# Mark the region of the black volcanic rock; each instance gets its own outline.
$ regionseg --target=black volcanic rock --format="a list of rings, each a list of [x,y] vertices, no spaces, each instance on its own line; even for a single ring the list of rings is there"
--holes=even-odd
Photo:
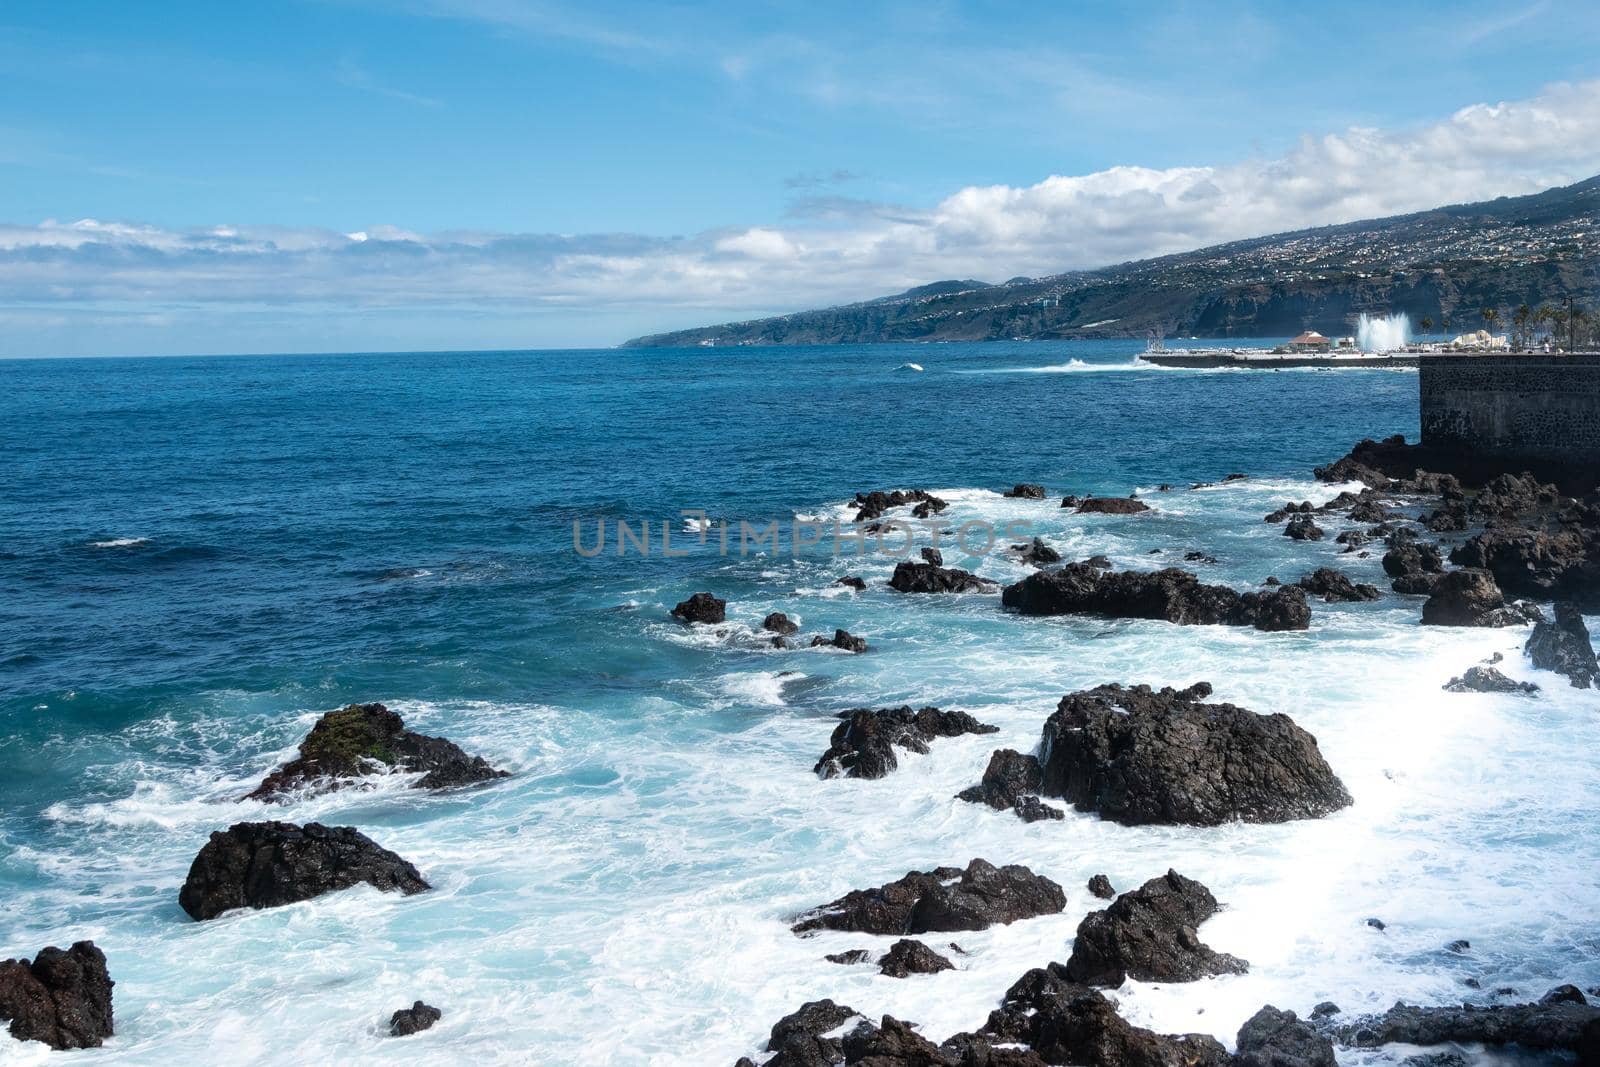
[[[798,632],[799,627],[785,613],[776,611],[768,614],[764,619],[762,625],[762,630],[783,636],[787,636]]]
[[[1430,593],[1445,568],[1441,552],[1436,545],[1408,540],[1404,540],[1390,547],[1383,558],[1382,564],[1386,574],[1393,579],[1393,588],[1398,592],[1416,595]]]
[[[932,974],[947,970],[953,970],[954,966],[948,959],[934,951],[922,942],[912,939],[902,939],[895,942],[880,962],[880,973],[893,978],[905,978],[912,974]]]
[[[886,709],[854,709],[840,714],[841,723],[833,730],[829,747],[813,768],[823,779],[840,776],[871,779],[882,778],[897,768],[896,746],[926,755],[929,743],[935,738],[998,732],[997,727],[980,722],[965,712],[945,711],[935,707],[913,708],[903,706]]]
[[[1096,874],[1089,879],[1087,887],[1091,895],[1098,899],[1107,900],[1115,899],[1116,893],[1108,877],[1103,874]]]
[[[302,826],[281,822],[237,823],[226,831],[215,831],[194,860],[179,895],[179,903],[192,918],[205,921],[237,908],[261,909],[294,903],[361,884],[409,895],[430,889],[414,866],[351,827],[327,827],[315,822]]]
[[[697,592],[675,606],[670,615],[687,623],[715,624],[724,622],[726,617],[726,601],[708,592]]]
[[[1228,587],[1202,584],[1195,574],[1174,567],[1154,572],[1108,571],[1084,561],[1032,574],[1003,590],[1002,605],[1026,615],[1080,614],[1161,620],[1180,624],[1253,626],[1263,630],[1308,629],[1311,615],[1302,590],[1284,586],[1264,593],[1240,593]]]
[[[963,1067],[1037,1067],[1041,1064],[1072,1064],[1087,1067],[1228,1067],[1232,1059],[1220,1043],[1206,1035],[1165,1036],[1132,1025],[1119,1016],[1112,1002],[1099,992],[1069,979],[1065,966],[1052,962],[1047,968],[1034,968],[1013,985],[983,1027],[974,1034],[953,1036],[942,1048],[954,1054],[949,1060]],[[1021,1046],[1032,1049],[1017,1059],[999,1058],[1009,1051],[1005,1046]]]
[[[805,1003],[797,1010],[773,1024],[766,1049],[779,1054],[767,1062],[767,1067],[822,1067],[844,1061],[842,1041],[839,1036],[826,1036],[843,1027],[852,1020],[861,1018],[858,1012],[847,1006],[837,1004],[829,999]]]
[[[1309,501],[1304,501],[1300,503],[1288,502],[1281,507],[1267,514],[1264,518],[1264,522],[1271,524],[1277,524],[1298,515],[1315,513],[1316,507]]]
[[[1461,627],[1506,627],[1537,621],[1543,616],[1536,607],[1523,603],[1508,606],[1499,587],[1490,573],[1482,570],[1455,570],[1440,576],[1422,610],[1422,622],[1426,625]]]
[[[865,653],[868,649],[868,644],[865,639],[852,634],[842,629],[837,629],[831,639],[821,635],[814,636],[810,643],[810,647],[831,647],[854,653]]]
[[[930,547],[925,547],[920,550],[920,555],[923,561],[937,567],[941,567],[945,564],[942,553],[939,549]]]
[[[998,583],[979,577],[959,568],[946,568],[927,563],[905,561],[898,563],[888,584],[898,592],[935,594],[944,593],[989,592],[998,588]]]
[[[1078,503],[1076,510],[1083,514],[1102,514],[1123,515],[1143,513],[1151,510],[1149,506],[1136,498],[1098,497],[1089,497]]]
[[[1030,543],[1020,544],[1012,547],[1019,553],[1019,560],[1024,564],[1037,567],[1060,562],[1062,558],[1059,552],[1047,544],[1040,537],[1034,537]]]
[[[847,587],[857,591],[864,591],[866,587],[865,580],[855,576],[845,576],[836,580],[834,584]]]
[[[391,1036],[400,1037],[409,1036],[429,1029],[442,1018],[442,1010],[418,1000],[409,1008],[396,1010],[391,1017],[389,1027]]]
[[[92,941],[79,941],[66,951],[52,946],[39,951],[33,960],[9,959],[0,962],[0,1021],[9,1021],[8,1031],[15,1040],[41,1042],[56,1050],[98,1048],[113,1032],[112,982],[105,955]]]
[[[321,716],[300,745],[298,757],[273,772],[244,799],[278,801],[286,799],[285,794],[310,789],[332,789],[372,774],[391,771],[426,772],[414,785],[419,788],[445,789],[508,777],[507,772],[494,769],[483,758],[469,756],[450,740],[416,733],[405,728],[403,718],[380,703],[353,704]]]
[[[1036,757],[1007,749],[994,751],[980,783],[959,793],[958,798],[968,802],[981,803],[997,810],[1011,810],[1026,822],[1064,818],[1064,812],[1043,803],[1038,797],[1042,781],[1042,770]]]
[[[1516,1045],[1531,1051],[1580,1051],[1580,1067],[1588,1067],[1596,1061],[1589,1057],[1600,1050],[1594,1043],[1600,1036],[1600,1007],[1569,1001],[1504,1005],[1420,1007],[1399,1004],[1378,1016],[1363,1018],[1341,1025],[1334,1034],[1340,1041],[1365,1048],[1397,1043],[1427,1046],[1451,1043],[1480,1043],[1493,1046]]]
[[[1044,486],[1034,483],[1018,483],[1002,495],[1008,498],[1037,499],[1044,500],[1047,494]]]
[[[1576,526],[1551,532],[1512,525],[1492,525],[1451,552],[1450,560],[1460,566],[1490,571],[1506,594],[1541,599],[1575,599],[1583,608],[1600,611],[1600,530]]]
[[[1129,977],[1144,981],[1187,982],[1214,975],[1246,973],[1247,962],[1215,951],[1200,942],[1195,929],[1218,911],[1217,901],[1204,885],[1169,870],[1165,876],[1152,879],[1136,890],[1121,895],[1108,908],[1091,913],[1080,923],[1066,968],[1067,979],[1087,985],[1118,987]]]
[[[1460,693],[1506,693],[1533,694],[1541,691],[1537,684],[1514,681],[1493,667],[1476,666],[1469,669],[1461,676],[1452,679],[1442,687],[1446,691]]]
[[[1381,594],[1377,588],[1369,584],[1355,584],[1347,575],[1333,568],[1323,567],[1300,579],[1296,584],[1308,594],[1322,597],[1327,603],[1372,601],[1380,599]]]
[[[1525,646],[1525,650],[1535,668],[1553,671],[1567,677],[1574,688],[1590,689],[1600,678],[1600,666],[1585,623],[1576,605],[1566,600],[1555,604],[1555,620],[1537,622]]]
[[[871,522],[881,518],[891,508],[914,505],[914,517],[925,518],[943,511],[948,506],[947,502],[923,490],[874,491],[865,494],[857,492],[854,502],[858,510],[853,521],[857,523]]]
[[[1044,726],[1041,746],[1042,790],[1046,796],[1062,796],[1081,811],[1098,813],[1102,818],[1130,825],[1219,825],[1229,821],[1280,822],[1325,815],[1351,804],[1350,795],[1319,752],[1315,738],[1282,714],[1261,715],[1233,705],[1201,703],[1212,687],[1202,683],[1182,691],[1109,685],[1065,696]]]
[[[1301,1020],[1291,1011],[1281,1011],[1269,1005],[1264,1007],[1243,1025],[1237,1034],[1235,1067],[1338,1067],[1332,1042],[1309,1023]]]
[[[1018,865],[996,867],[981,859],[973,859],[965,870],[943,866],[930,872],[910,872],[902,878],[875,889],[852,891],[843,897],[798,916],[791,929],[800,935],[824,929],[877,934],[897,935],[976,930],[1065,910],[1065,894],[1058,884]]]
[[[1318,526],[1310,515],[1296,515],[1287,523],[1283,532],[1285,536],[1293,540],[1308,541],[1319,541],[1324,539],[1325,534],[1322,528]]]

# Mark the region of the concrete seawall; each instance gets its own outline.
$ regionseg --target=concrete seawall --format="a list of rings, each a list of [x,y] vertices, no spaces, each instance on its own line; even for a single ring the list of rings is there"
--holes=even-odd
[[[1590,469],[1600,475],[1600,352],[1570,355],[1426,355],[1420,359],[1420,408],[1423,444],[1460,454],[1464,458],[1511,465],[1524,464],[1533,469]]]

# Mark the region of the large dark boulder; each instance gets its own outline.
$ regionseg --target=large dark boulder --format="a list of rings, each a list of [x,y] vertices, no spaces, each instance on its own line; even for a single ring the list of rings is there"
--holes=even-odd
[[[764,618],[762,625],[762,630],[782,636],[788,636],[798,632],[799,627],[783,612],[773,611]]]
[[[1137,498],[1129,497],[1089,497],[1079,502],[1076,510],[1083,514],[1103,514],[1124,515],[1141,513],[1151,510],[1149,506]]]
[[[998,588],[998,583],[977,576],[959,568],[940,567],[933,564],[904,561],[897,564],[889,583],[890,587],[902,593],[925,593],[930,594],[947,593],[990,592]]]
[[[261,909],[293,903],[362,884],[410,895],[431,888],[414,866],[351,827],[327,827],[314,822],[302,826],[281,822],[237,823],[226,831],[214,831],[193,862],[179,895],[179,904],[195,920],[207,920],[237,908]]]
[[[920,941],[912,939],[902,939],[895,942],[880,961],[880,974],[896,978],[905,978],[912,974],[931,974],[954,969],[954,965],[945,957],[936,952]]]
[[[1507,605],[1503,595],[1492,574],[1483,570],[1462,569],[1445,573],[1435,582],[1428,600],[1423,604],[1422,621],[1425,625],[1460,627],[1504,627],[1524,624],[1543,617],[1537,608],[1526,604]]]
[[[1064,812],[1043,803],[1038,797],[1042,784],[1042,770],[1037,758],[1008,749],[994,751],[980,783],[959,793],[958,798],[968,802],[981,803],[997,810],[1011,810],[1026,822],[1064,818]]]
[[[1086,614],[1111,617],[1162,620],[1179,624],[1252,626],[1266,631],[1308,629],[1311,614],[1302,589],[1284,586],[1261,593],[1240,593],[1226,586],[1202,584],[1195,574],[1174,567],[1154,572],[1111,572],[1086,561],[1030,575],[1002,591],[1002,605],[1026,615]]]
[[[844,1058],[841,1037],[832,1035],[852,1020],[862,1018],[855,1010],[827,999],[804,1003],[798,1010],[780,1019],[771,1029],[766,1049],[779,1055],[768,1062],[767,1067],[814,1067],[842,1063]]]
[[[726,601],[708,592],[697,592],[675,606],[670,615],[687,623],[719,624],[726,620]]]
[[[1058,884],[1021,866],[1010,865],[998,868],[981,859],[973,859],[965,870],[943,866],[930,872],[910,872],[902,878],[874,889],[852,891],[843,897],[799,916],[791,927],[796,934],[804,934],[823,929],[893,935],[976,930],[1065,910],[1065,894]]]
[[[1109,685],[1065,696],[1044,726],[1041,745],[1042,791],[1049,796],[1062,796],[1077,808],[1123,824],[1216,825],[1233,821],[1264,823],[1319,817],[1348,806],[1352,798],[1319,752],[1316,739],[1283,714],[1261,715],[1230,704],[1201,702],[1212,692],[1208,683],[1201,683],[1183,691]]]
[[[1453,678],[1442,687],[1446,691],[1460,693],[1511,693],[1529,695],[1539,692],[1541,688],[1535,684],[1515,681],[1493,667],[1474,666],[1460,676]]]
[[[1429,1046],[1450,1043],[1479,1043],[1496,1046],[1517,1045],[1532,1051],[1579,1051],[1586,1029],[1600,1028],[1600,1007],[1565,1000],[1511,1005],[1418,1007],[1398,1004],[1381,1015],[1355,1019],[1340,1026],[1334,1035],[1342,1042],[1368,1048],[1395,1043]],[[1580,1067],[1590,1067],[1597,1061],[1580,1059]]]
[[[1269,1005],[1264,1007],[1241,1027],[1236,1040],[1236,1067],[1338,1067],[1332,1042],[1309,1023],[1298,1019],[1294,1012],[1281,1010]]]
[[[1600,665],[1582,614],[1573,602],[1564,601],[1555,604],[1555,621],[1541,621],[1536,624],[1525,646],[1525,650],[1535,668],[1553,671],[1567,677],[1574,688],[1590,689],[1600,678]]]
[[[1322,541],[1325,536],[1325,531],[1315,523],[1314,519],[1309,515],[1297,515],[1289,520],[1284,529],[1284,536],[1294,540],[1305,541]]]
[[[1381,594],[1377,588],[1369,584],[1353,582],[1346,574],[1333,568],[1323,567],[1302,578],[1295,584],[1309,595],[1320,596],[1328,603],[1374,601],[1380,599]]]
[[[852,634],[842,629],[836,629],[834,634],[831,638],[820,635],[815,636],[810,643],[810,647],[830,647],[857,654],[866,652],[869,646],[866,639]]]
[[[38,1041],[58,1050],[98,1048],[113,1032],[112,980],[109,976],[105,954],[91,941],[79,941],[66,951],[52,946],[39,951],[33,960],[9,959],[0,962],[0,1021],[9,1021],[8,1032],[19,1041]]]
[[[832,733],[829,747],[816,764],[813,771],[825,779],[840,776],[871,779],[882,778],[897,768],[896,746],[925,755],[929,750],[928,743],[935,738],[998,732],[998,727],[982,723],[965,712],[945,711],[935,707],[913,708],[902,706],[888,709],[855,709],[840,713],[841,722]]]
[[[1152,879],[1136,890],[1122,894],[1109,907],[1089,914],[1080,924],[1066,968],[1067,979],[1087,985],[1118,987],[1129,977],[1143,981],[1186,982],[1214,975],[1246,973],[1247,962],[1212,949],[1200,941],[1195,929],[1218,911],[1218,903],[1205,885],[1169,870],[1165,876]]]
[[[391,1017],[389,1027],[391,1036],[399,1037],[410,1036],[429,1029],[441,1019],[443,1014],[441,1010],[418,1000],[409,1008],[396,1010]]]
[[[1431,592],[1440,575],[1444,572],[1444,562],[1438,546],[1408,539],[1399,541],[1389,548],[1382,560],[1384,571],[1391,577],[1395,591],[1412,595],[1425,595]]]
[[[1065,966],[1054,963],[1028,972],[1009,989],[1000,1006],[976,1034],[954,1036],[942,1046],[948,1051],[974,1051],[977,1055],[954,1061],[965,1067],[983,1067],[1042,1062],[1097,1067],[1227,1067],[1232,1060],[1219,1042],[1206,1035],[1164,1036],[1128,1023],[1102,993],[1070,979]],[[1039,1060],[1011,1060],[981,1058],[986,1051],[1002,1052],[1007,1045],[1027,1047]]]
[[[380,703],[353,704],[321,716],[300,745],[298,756],[270,774],[245,800],[282,801],[288,793],[337,788],[369,775],[396,771],[424,774],[413,784],[419,788],[437,789],[457,787],[507,777],[507,772],[494,769],[481,757],[470,756],[448,739],[419,734],[405,728],[403,718]]]
[[[1540,599],[1567,598],[1578,600],[1583,607],[1600,610],[1600,563],[1591,563],[1590,556],[1600,561],[1600,533],[1576,527],[1550,532],[1513,525],[1492,525],[1451,552],[1450,560],[1458,566],[1489,571],[1506,594]]]

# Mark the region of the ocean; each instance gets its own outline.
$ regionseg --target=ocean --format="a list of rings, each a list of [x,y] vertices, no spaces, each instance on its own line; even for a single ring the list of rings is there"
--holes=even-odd
[[[934,1040],[977,1026],[1024,971],[1067,956],[1096,872],[1126,890],[1171,868],[1205,882],[1228,908],[1200,930],[1206,943],[1251,961],[1250,973],[1187,984],[1131,983],[1117,994],[1124,1016],[1161,1031],[1232,1035],[1262,1005],[1370,1010],[1600,983],[1600,837],[1593,830],[1600,728],[1595,698],[1545,674],[1540,698],[1444,693],[1443,682],[1498,651],[1513,677],[1536,678],[1519,653],[1524,631],[1420,628],[1420,600],[1389,594],[1377,560],[1287,539],[1261,516],[1289,500],[1328,500],[1340,490],[1310,477],[1361,437],[1418,433],[1417,377],[1410,371],[1183,371],[1139,367],[1137,342],[1102,342],[31,361],[0,361],[0,959],[90,937],[106,951],[116,984],[116,1037],[72,1062],[118,1064],[414,1063],[728,1065],[759,1050],[777,1018],[818,997],[916,1022]],[[1290,716],[1313,734],[1356,802],[1331,818],[1271,826],[1128,828],[1080,814],[1035,825],[956,799],[999,746],[1029,750],[1062,694],[1106,682],[1184,685],[1203,679],[1221,700]],[[894,557],[722,550],[685,510],[734,525],[845,517],[855,491],[924,487],[951,501],[951,524],[1019,524],[1073,559],[1103,553],[1121,568],[1177,563],[1193,549],[1218,561],[1185,565],[1240,589],[1333,564],[1386,590],[1380,602],[1314,606],[1309,633],[1006,614],[995,595],[903,596],[884,587]],[[893,940],[835,933],[797,939],[784,920],[846,891],[974,857],[1027,865],[1067,888],[1067,912],[961,936],[956,972],[898,981],[821,956]],[[361,888],[286,907],[192,923],[176,904],[186,869],[211,830],[266,817],[354,826],[416,863],[435,888],[412,898]],[[328,709],[376,700],[514,774],[487,787],[429,795],[396,778],[279,807],[239,801]],[[966,710],[1001,733],[940,740],[880,781],[820,780],[811,772],[841,709],[905,703]],[[867,654],[768,646],[756,632],[773,609],[798,619],[803,637],[844,628],[869,640]],[[1057,507],[1060,494],[1137,492],[1155,509],[1135,516],[1080,515]],[[728,599],[726,626],[686,628],[667,612],[699,589]],[[434,1029],[403,1041],[386,1036],[388,1013],[421,998],[445,1011]],[[969,558],[945,544],[946,561],[1006,583],[1027,572],[1004,550]],[[616,554],[615,524],[651,522],[653,552]],[[52,1063],[58,1054],[0,1035],[0,1063]],[[574,522],[586,547],[603,521],[613,536],[593,558],[574,551]],[[1019,481],[1048,486],[1043,502],[1000,496]],[[846,573],[868,580],[862,594],[834,584]]]

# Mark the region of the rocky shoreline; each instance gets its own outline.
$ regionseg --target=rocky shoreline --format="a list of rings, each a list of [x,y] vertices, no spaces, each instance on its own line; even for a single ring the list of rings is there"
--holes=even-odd
[[[1030,574],[1007,586],[946,564],[937,549],[897,566],[886,587],[912,604],[937,605],[943,595],[990,597],[1019,621],[1063,614],[1242,629],[1249,640],[1284,640],[1313,626],[1314,605],[1394,600],[1427,626],[1525,628],[1529,665],[1582,690],[1600,685],[1600,667],[1582,612],[1600,609],[1600,491],[1579,497],[1533,476],[1427,467],[1440,458],[1392,438],[1365,442],[1315,474],[1324,482],[1361,484],[1321,506],[1291,501],[1264,517],[1294,540],[1327,544],[1328,554],[1381,555],[1388,592],[1324,565],[1294,581],[1241,591],[1178,567],[1119,571],[1102,558],[1067,561],[1042,537],[1013,547]],[[1347,1018],[1335,1005],[1264,1006],[1239,1029],[1232,1052],[1209,1035],[1162,1035],[1124,1021],[1110,993],[1130,981],[1179,983],[1247,973],[1250,963],[1204,944],[1198,930],[1224,906],[1207,887],[1171,869],[1118,896],[1102,874],[1086,890],[1107,905],[1082,919],[1065,959],[1023,973],[982,1024],[935,1045],[912,1023],[886,1015],[874,1022],[830,999],[811,1000],[772,1026],[762,1057],[741,1059],[747,1066],[1026,1067],[1091,1063],[1133,1067],[1329,1067],[1340,1049],[1471,1043],[1574,1054],[1584,1067],[1600,1067],[1600,1009],[1572,985],[1527,1004],[1397,1005],[1386,1013]],[[1325,818],[1356,802],[1307,731],[1286,714],[1214,701],[1211,683],[1158,689],[1124,678],[1062,696],[1032,751],[994,750],[958,798],[1033,822],[1065,823],[1070,811],[1120,826],[1215,826]],[[920,871],[822,903],[788,920],[799,938],[829,931],[897,939],[880,954],[861,946],[825,957],[841,966],[875,965],[884,979],[945,982],[963,951],[955,942],[918,940],[1061,914],[1068,891],[1047,875],[996,857]],[[410,897],[431,887],[419,868],[350,826],[243,821],[209,835],[177,895],[183,912],[203,923],[235,910],[279,907],[361,885]],[[397,772],[427,791],[486,785],[509,775],[446,739],[416,733],[383,704],[353,704],[321,716],[290,759],[241,800],[282,804]],[[63,1049],[96,1047],[114,1035],[109,965],[99,947],[86,941],[0,964],[0,1014],[13,1036]],[[938,740],[998,731],[960,709],[905,706],[842,711],[813,770],[819,778],[881,779],[896,773],[903,753],[925,753]],[[902,507],[921,519],[944,513],[950,504],[924,489],[857,493],[856,520],[881,524]],[[1514,693],[1538,700],[1540,686],[1513,680],[1489,663],[1466,666],[1447,691]],[[1136,497],[1067,497],[1061,506],[1111,522],[1138,522],[1153,507]],[[675,605],[670,614],[684,627],[727,627],[727,601],[704,590]],[[443,1012],[419,1000],[390,1017],[387,1032],[404,1037],[434,1027]],[[800,626],[782,612],[768,612],[759,631],[771,648],[791,649]],[[800,647],[859,654],[872,651],[869,639],[838,628]],[[1006,498],[1048,500],[1045,486],[1020,482]],[[1215,562],[1203,547],[1186,551],[1185,563]],[[838,580],[862,593],[863,579]]]

